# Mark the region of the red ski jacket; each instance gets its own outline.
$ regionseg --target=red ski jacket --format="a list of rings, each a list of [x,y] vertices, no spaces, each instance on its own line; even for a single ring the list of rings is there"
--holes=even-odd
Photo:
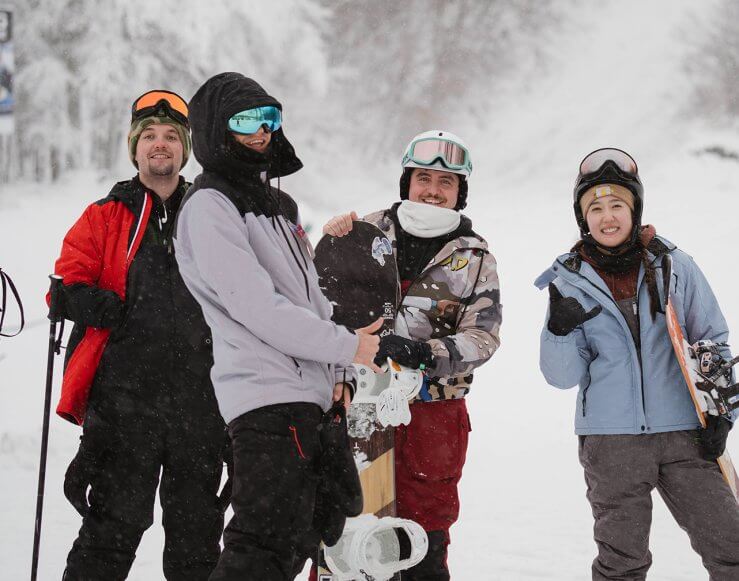
[[[145,194],[141,207],[133,211],[119,199],[113,195],[90,205],[65,236],[60,256],[55,265],[55,273],[63,277],[64,287],[80,284],[115,292],[124,302],[126,294],[126,284],[129,267],[140,245],[152,208],[151,194]],[[82,338],[68,357],[65,367],[60,400],[56,409],[57,415],[81,426],[86,413],[89,391],[112,329],[87,326]]]

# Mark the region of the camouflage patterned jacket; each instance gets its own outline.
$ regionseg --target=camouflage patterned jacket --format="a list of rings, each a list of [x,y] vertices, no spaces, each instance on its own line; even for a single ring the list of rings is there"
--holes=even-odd
[[[495,259],[488,249],[485,241],[474,236],[462,236],[446,244],[422,271],[409,288],[399,307],[395,328],[396,334],[415,340],[426,341],[431,345],[435,360],[434,368],[428,371],[429,382],[428,392],[433,400],[457,399],[466,396],[473,378],[473,370],[487,361],[500,345],[499,330],[501,319],[500,291]],[[362,219],[379,227],[392,243],[397,258],[395,226],[388,209],[367,215]]]

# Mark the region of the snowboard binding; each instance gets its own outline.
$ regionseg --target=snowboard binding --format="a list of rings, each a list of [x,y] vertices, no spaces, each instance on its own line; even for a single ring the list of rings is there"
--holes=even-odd
[[[388,358],[387,362],[381,367],[382,373],[375,373],[367,366],[355,364],[357,372],[357,389],[353,402],[358,403],[374,403],[378,419],[383,427],[403,425],[410,423],[410,411],[408,402],[418,394],[423,384],[423,371],[410,369],[399,364]]]
[[[710,415],[728,417],[734,409],[739,408],[739,402],[736,398],[739,394],[739,383],[731,383],[733,366],[739,363],[739,355],[728,360],[720,352],[720,347],[727,347],[727,343],[716,343],[710,340],[700,340],[689,347],[690,356],[698,362],[696,371],[699,376],[695,383],[701,398],[700,403],[702,411]]]
[[[392,517],[378,518],[370,513],[353,518],[348,518],[341,538],[334,546],[325,548],[325,561],[332,573],[341,581],[355,580],[380,581],[391,579],[395,573],[412,567],[420,562],[428,552],[428,536],[420,525],[410,520]]]

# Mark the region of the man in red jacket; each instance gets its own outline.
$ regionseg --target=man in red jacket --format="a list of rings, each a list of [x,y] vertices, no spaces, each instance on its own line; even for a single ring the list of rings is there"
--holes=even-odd
[[[172,243],[175,218],[188,184],[179,174],[191,150],[187,105],[181,97],[167,91],[150,91],[134,101],[128,142],[130,156],[139,173],[133,179],[115,184],[108,196],[90,205],[66,235],[54,272],[63,277],[63,300],[66,317],[76,323],[68,343],[62,391],[57,414],[84,427],[79,450],[67,471],[63,492],[83,517],[83,524],[68,557],[64,581],[126,579],[143,532],[152,524],[154,498],[159,484],[165,534],[164,573],[167,580],[205,581],[219,558],[224,509],[217,495],[223,466],[224,424],[218,410],[209,374],[212,363],[211,337],[200,308],[181,280]]]

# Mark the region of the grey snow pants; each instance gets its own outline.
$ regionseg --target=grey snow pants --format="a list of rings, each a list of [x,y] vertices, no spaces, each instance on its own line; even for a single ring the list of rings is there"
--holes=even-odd
[[[592,565],[592,580],[644,581],[652,560],[649,544],[652,509],[651,492],[656,488],[680,527],[687,532],[692,546],[701,557],[712,581],[739,581],[739,507],[723,478],[716,462],[703,460],[700,455],[695,431],[678,431],[643,435],[591,435],[579,437],[579,458],[585,472],[587,495],[594,517],[594,539],[598,547],[598,554]]]

